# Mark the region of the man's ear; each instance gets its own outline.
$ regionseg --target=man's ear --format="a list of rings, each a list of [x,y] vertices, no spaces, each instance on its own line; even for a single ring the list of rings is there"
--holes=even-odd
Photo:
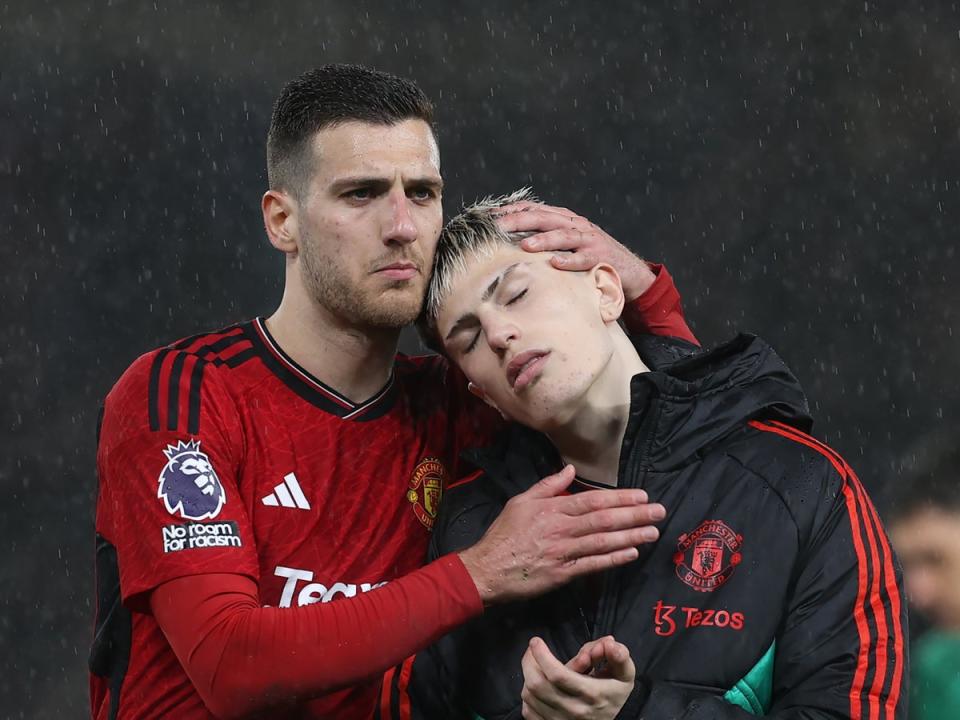
[[[599,308],[603,321],[608,324],[617,321],[621,316],[625,302],[625,298],[620,278],[617,272],[611,265],[604,263],[598,263],[590,272],[599,296]]]
[[[281,190],[268,190],[262,197],[261,206],[265,229],[271,244],[277,249],[289,255],[297,253],[299,236],[298,230],[297,201],[288,193]]]
[[[499,409],[493,401],[487,395],[482,388],[471,381],[468,381],[468,391],[483,401],[500,414],[504,419],[509,421],[510,419],[503,411]]]

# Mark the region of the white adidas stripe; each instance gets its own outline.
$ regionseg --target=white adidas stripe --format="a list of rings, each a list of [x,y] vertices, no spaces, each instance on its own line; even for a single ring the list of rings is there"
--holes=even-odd
[[[267,506],[275,507],[279,506],[287,508],[296,508],[304,510],[310,510],[310,505],[301,488],[295,474],[291,472],[284,477],[284,481],[275,487],[274,492],[262,498],[262,503]]]

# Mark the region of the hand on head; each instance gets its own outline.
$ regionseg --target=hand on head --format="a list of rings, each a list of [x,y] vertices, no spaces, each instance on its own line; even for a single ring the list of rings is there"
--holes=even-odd
[[[655,275],[644,261],[594,223],[568,209],[526,201],[505,205],[496,212],[500,228],[511,233],[531,233],[520,242],[523,249],[532,252],[559,252],[550,262],[558,269],[585,272],[599,263],[610,264],[619,274],[627,300],[636,299],[654,283]]]

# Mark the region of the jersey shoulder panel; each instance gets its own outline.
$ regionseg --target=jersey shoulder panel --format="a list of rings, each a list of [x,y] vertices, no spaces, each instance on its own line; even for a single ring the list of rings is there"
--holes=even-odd
[[[504,421],[498,413],[468,390],[468,381],[465,375],[454,365],[441,356],[408,356],[399,354],[396,359],[396,371],[398,380],[404,389],[413,415],[427,415],[444,413],[457,441],[457,456],[463,449],[485,446],[504,426]]]
[[[213,408],[203,408],[204,404],[215,403],[226,400],[238,378],[231,371],[255,357],[255,351],[242,325],[235,325],[221,330],[192,336],[141,355],[123,374],[108,394],[105,402],[102,438],[111,445],[143,432],[175,432],[194,435],[200,434],[201,419]]]
[[[194,336],[143,355],[132,364],[109,393],[105,405],[97,455],[98,481],[96,531],[115,548],[122,598],[142,610],[148,591],[175,577],[212,572],[240,573],[258,580],[258,566],[252,526],[239,490],[240,470],[245,451],[243,424],[233,385],[239,377],[241,387],[251,380],[237,369],[245,362],[242,357],[249,345],[241,325],[223,331]]]
[[[435,393],[445,393],[459,385],[458,379],[463,378],[463,386],[466,387],[466,380],[458,368],[441,355],[409,355],[398,353],[395,359],[395,365],[398,380],[413,388],[423,391]]]

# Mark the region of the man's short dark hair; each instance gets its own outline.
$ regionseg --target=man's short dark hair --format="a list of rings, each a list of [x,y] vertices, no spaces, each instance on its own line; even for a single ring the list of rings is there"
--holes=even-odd
[[[312,172],[311,140],[318,131],[344,122],[357,121],[383,125],[393,125],[408,119],[421,119],[433,127],[433,107],[423,91],[412,81],[387,73],[356,65],[330,64],[308,71],[286,84],[275,103],[267,140],[267,165],[269,188],[276,190],[285,190],[299,197]]]
[[[904,470],[890,492],[889,515],[892,524],[905,519],[920,511],[934,509],[960,514],[960,447],[957,443],[957,433],[943,432],[923,440],[904,462]]]

